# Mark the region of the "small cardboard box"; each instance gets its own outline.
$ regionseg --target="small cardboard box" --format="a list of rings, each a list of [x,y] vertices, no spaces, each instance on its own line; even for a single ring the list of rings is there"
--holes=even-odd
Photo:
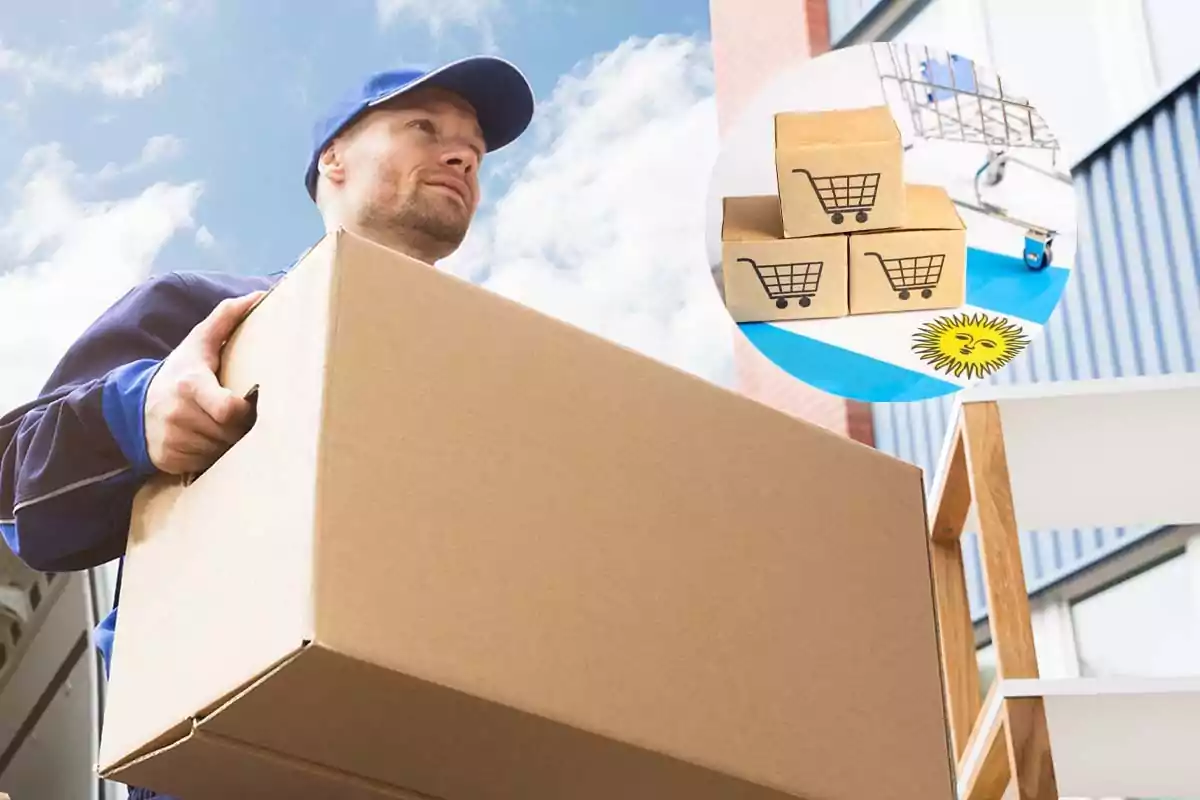
[[[783,238],[778,197],[773,196],[726,197],[723,202],[722,261],[726,305],[735,322],[750,322],[837,317],[848,314],[848,239],[844,234],[788,239]]]
[[[824,799],[953,800],[955,792],[942,686],[921,470],[570,326],[344,231],[324,238],[251,313],[226,346],[221,382],[242,395],[257,387],[257,420],[247,435],[193,483],[157,477],[136,497],[100,755],[102,776],[190,800],[403,800]]]
[[[782,112],[775,114],[775,160],[785,236],[792,237],[897,227],[905,225],[905,197],[903,189],[903,146],[899,130],[886,105],[868,108],[806,113]]]
[[[927,185],[907,185],[908,223],[903,230],[852,234],[850,240],[850,314],[864,314],[896,311],[956,308],[965,303],[967,234],[965,226],[947,192],[942,187]]]

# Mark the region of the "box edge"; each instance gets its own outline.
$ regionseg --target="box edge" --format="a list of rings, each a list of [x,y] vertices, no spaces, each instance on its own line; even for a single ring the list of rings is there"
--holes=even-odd
[[[929,572],[929,584],[939,681],[942,688],[940,699],[946,742],[948,790],[946,796],[947,800],[956,800],[958,791],[957,780],[958,766],[953,741],[951,712],[946,692],[947,680],[944,661],[944,650],[942,646],[942,626],[941,615],[937,600],[936,573],[932,552],[933,542],[930,532],[931,521],[929,516],[928,493],[925,489],[924,480],[924,470],[918,467],[917,481],[920,490],[926,560]]]
[[[107,764],[98,764],[95,771],[101,778],[108,779],[146,759],[183,743],[200,729],[206,720],[214,718],[248,692],[293,662],[311,648],[311,642],[305,641],[271,666],[245,681],[234,690],[188,716],[137,749]]]

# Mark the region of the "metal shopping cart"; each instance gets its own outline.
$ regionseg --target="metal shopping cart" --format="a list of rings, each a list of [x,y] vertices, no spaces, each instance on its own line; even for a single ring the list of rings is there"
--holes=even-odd
[[[846,175],[815,177],[806,168],[795,168],[792,173],[802,173],[806,175],[824,210],[830,217],[833,224],[841,224],[844,219],[844,213],[854,213],[857,222],[865,223],[876,199],[880,173],[870,173]]]
[[[789,299],[796,299],[800,307],[809,307],[818,289],[822,270],[823,262],[799,262],[780,264],[761,265],[751,258],[738,258],[738,262],[748,263],[753,268],[769,298],[774,300],[777,307],[782,309],[787,307]]]
[[[1028,100],[1007,91],[999,75],[962,56],[934,48],[892,42],[871,45],[877,71],[886,96],[891,85],[911,119],[914,134],[920,138],[985,145],[985,162],[974,176],[975,202],[954,200],[956,205],[1025,229],[1023,260],[1028,268],[1041,271],[1052,262],[1055,232],[1052,228],[1014,218],[1005,209],[984,199],[981,184],[996,187],[1004,178],[1010,164],[1024,167],[1059,183],[1071,185],[1071,177],[1054,169],[1049,170],[1012,155],[1011,150],[1022,148],[1049,152],[1052,166],[1056,164],[1061,146],[1045,121]]]
[[[914,132],[918,137],[977,143],[999,148],[1022,147],[1058,151],[1059,143],[1043,118],[1026,98],[1008,93],[999,75],[965,57],[939,49],[902,43],[891,42],[871,45],[878,76],[886,88],[889,83],[895,85],[911,117]]]
[[[879,262],[893,290],[897,292],[899,299],[908,300],[913,291],[919,291],[923,298],[929,299],[940,280],[945,258],[945,254],[936,254],[888,259],[876,252],[866,252],[866,257],[874,256]]]

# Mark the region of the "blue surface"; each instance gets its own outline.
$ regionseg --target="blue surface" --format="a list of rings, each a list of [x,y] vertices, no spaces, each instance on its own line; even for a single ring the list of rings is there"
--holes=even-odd
[[[764,323],[744,323],[738,326],[756,348],[783,370],[815,387],[839,396],[867,402],[908,402],[947,394],[959,390],[957,385],[931,377]]]
[[[149,476],[156,470],[147,451],[144,423],[146,394],[151,380],[162,363],[162,359],[140,359],[116,368],[109,373],[104,382],[102,408],[103,414],[114,439],[138,476]]]
[[[961,56],[951,54],[947,63],[934,58],[921,63],[925,79],[937,88],[926,92],[926,99],[930,102],[937,102],[954,97],[958,92],[972,92],[977,90],[973,65],[971,61]]]
[[[1007,315],[1042,324],[1046,323],[1057,306],[1070,275],[1070,270],[1060,267],[1050,266],[1041,271],[1033,271],[1026,267],[1023,260],[989,251],[970,248],[967,255],[966,288],[966,303]]]
[[[2,537],[5,543],[14,554],[18,554],[19,546],[15,522],[0,522],[0,537]]]

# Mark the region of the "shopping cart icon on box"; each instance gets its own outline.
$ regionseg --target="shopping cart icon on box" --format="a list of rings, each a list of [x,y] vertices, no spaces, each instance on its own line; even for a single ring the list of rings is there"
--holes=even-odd
[[[737,258],[738,262],[748,263],[753,268],[769,298],[774,300],[777,307],[781,309],[788,307],[788,299],[795,299],[801,307],[809,307],[818,289],[822,270],[823,262],[799,262],[780,264],[761,265],[751,258]]]
[[[878,252],[866,252],[865,256],[874,256],[880,263],[891,286],[901,300],[907,300],[913,291],[919,291],[923,298],[930,298],[940,279],[945,259],[945,254],[937,254],[889,259],[884,259]]]
[[[792,173],[802,173],[806,175],[824,210],[829,215],[832,224],[841,224],[844,219],[844,213],[854,213],[857,222],[864,223],[868,220],[868,213],[874,206],[880,177],[880,173],[869,173],[846,175],[815,177],[805,168],[795,168]]]

